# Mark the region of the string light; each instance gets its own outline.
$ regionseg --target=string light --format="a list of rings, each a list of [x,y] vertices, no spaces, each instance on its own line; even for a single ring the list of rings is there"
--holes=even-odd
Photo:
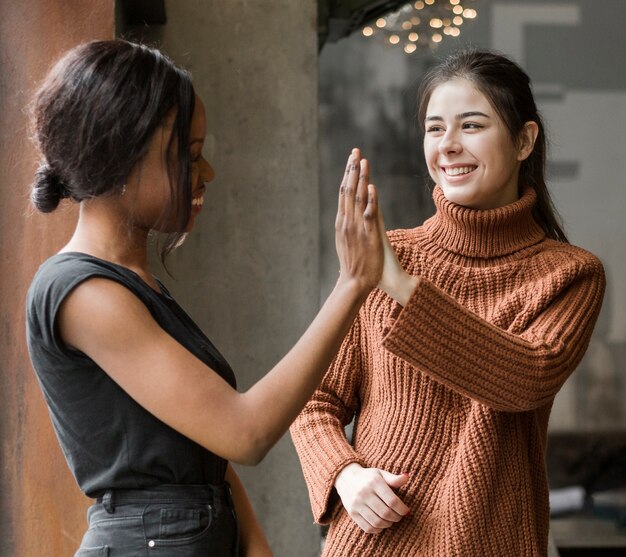
[[[419,0],[404,5],[394,12],[378,18],[375,22],[369,24],[362,29],[363,36],[369,37],[380,35],[386,44],[393,46],[399,46],[408,54],[412,54],[420,49],[427,48],[435,49],[447,37],[458,37],[461,33],[460,27],[478,16],[477,10],[471,7],[476,0]]]

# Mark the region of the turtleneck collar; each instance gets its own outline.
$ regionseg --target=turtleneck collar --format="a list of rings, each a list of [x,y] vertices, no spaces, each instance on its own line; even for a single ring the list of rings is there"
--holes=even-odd
[[[532,187],[525,188],[520,199],[508,205],[494,209],[484,210],[471,209],[451,202],[446,199],[441,188],[437,185],[433,192],[433,198],[436,208],[436,214],[424,223],[424,228],[427,238],[440,249],[460,255],[473,258],[488,258],[505,256],[537,243],[545,237],[545,233],[533,218],[532,213],[536,200],[536,193]]]

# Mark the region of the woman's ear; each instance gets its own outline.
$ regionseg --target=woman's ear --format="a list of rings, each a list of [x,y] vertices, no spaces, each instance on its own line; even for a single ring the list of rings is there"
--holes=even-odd
[[[538,124],[534,121],[527,121],[524,125],[520,133],[518,148],[518,155],[517,157],[518,161],[524,161],[529,157],[533,150],[539,131]]]

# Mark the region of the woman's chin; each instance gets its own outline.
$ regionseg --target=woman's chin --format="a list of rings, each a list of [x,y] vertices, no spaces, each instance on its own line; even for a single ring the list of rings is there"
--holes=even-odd
[[[442,179],[440,186],[447,200],[453,203],[470,208],[476,208],[477,200],[477,195],[471,185],[465,184],[450,184],[443,180]]]

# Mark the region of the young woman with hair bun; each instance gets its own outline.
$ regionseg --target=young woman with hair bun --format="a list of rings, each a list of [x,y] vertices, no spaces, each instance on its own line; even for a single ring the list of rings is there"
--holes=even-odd
[[[38,210],[51,213],[66,198],[81,205],[77,225],[71,240],[40,267],[29,289],[27,304],[27,338],[29,350],[62,450],[82,492],[96,500],[87,513],[89,525],[76,556],[266,557],[272,554],[241,484],[228,461],[255,465],[282,436],[316,387],[369,292],[378,284],[382,272],[383,248],[375,187],[368,183],[368,165],[356,148],[350,156],[340,189],[336,227],[336,244],[341,270],[336,286],[303,337],[278,364],[246,392],[237,392],[235,376],[225,359],[147,268],[147,238],[152,229],[169,235],[164,254],[179,244],[201,213],[205,191],[215,173],[201,153],[206,133],[205,108],[195,92],[189,75],[156,49],[120,40],[92,42],[78,46],[65,55],[47,75],[32,104],[35,135],[42,158],[30,195]]]

